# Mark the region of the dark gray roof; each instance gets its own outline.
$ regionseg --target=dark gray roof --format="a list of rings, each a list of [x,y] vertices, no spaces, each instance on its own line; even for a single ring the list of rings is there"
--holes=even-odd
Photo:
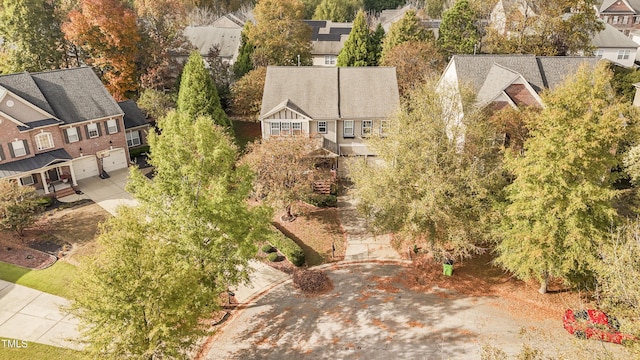
[[[492,67],[496,64],[522,75],[537,92],[541,92],[544,88],[552,88],[564,80],[568,75],[576,72],[582,63],[593,65],[599,60],[594,57],[566,57],[562,56],[548,57],[537,57],[533,55],[454,55],[451,60],[455,67],[459,81],[470,85],[475,91],[479,91],[485,82]]]
[[[267,70],[260,118],[287,104],[294,104],[303,113],[316,120],[333,119],[381,118],[389,116],[399,106],[399,98],[395,68],[389,67],[351,67],[345,68],[335,67],[281,67],[269,66]]]
[[[19,73],[0,76],[0,85],[20,97],[48,113],[55,116],[56,115],[43,94],[32,77],[29,73],[23,72],[24,73]]]
[[[88,67],[79,67],[31,74],[31,76],[55,113],[57,117],[67,123],[72,123],[114,116],[122,115],[122,111],[92,69]]]
[[[303,20],[306,24],[310,26],[312,30],[311,35],[311,41],[327,41],[340,42],[343,36],[350,34],[353,24],[351,23],[339,23],[330,21],[322,20]]]
[[[25,124],[27,126],[18,126],[19,131],[25,131],[35,129],[40,127],[44,127],[57,124],[62,124],[64,123],[60,120],[52,118],[47,118],[49,119],[44,119],[30,122]]]
[[[141,110],[133,100],[128,100],[123,102],[118,102],[119,106],[124,113],[124,119],[125,129],[127,129],[142,126],[149,125],[149,122],[147,118]]]
[[[11,162],[6,164],[0,164],[0,178],[16,175],[27,172],[47,166],[59,161],[71,160],[73,158],[63,148],[38,154],[33,157]]]

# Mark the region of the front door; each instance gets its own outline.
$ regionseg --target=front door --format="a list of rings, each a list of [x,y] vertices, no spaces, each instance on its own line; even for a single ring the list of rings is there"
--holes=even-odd
[[[50,182],[58,181],[59,179],[58,171],[57,168],[53,168],[53,169],[48,170],[48,177]]]

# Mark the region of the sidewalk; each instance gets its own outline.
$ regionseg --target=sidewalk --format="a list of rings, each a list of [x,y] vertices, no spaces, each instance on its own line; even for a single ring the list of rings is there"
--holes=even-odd
[[[0,337],[38,343],[77,350],[82,350],[82,345],[71,340],[81,337],[78,328],[79,321],[70,315],[61,311],[59,307],[70,305],[66,299],[23,286],[0,280]]]
[[[289,275],[281,271],[255,260],[250,260],[249,265],[253,270],[249,277],[249,283],[245,285],[240,285],[231,290],[235,293],[235,300],[240,304],[246,304],[256,296],[290,278]]]
[[[394,250],[390,244],[391,238],[390,234],[374,235],[368,232],[365,218],[358,213],[356,208],[357,200],[348,195],[338,197],[338,213],[344,230],[347,236],[347,247],[344,261],[365,260],[402,260],[402,257]]]

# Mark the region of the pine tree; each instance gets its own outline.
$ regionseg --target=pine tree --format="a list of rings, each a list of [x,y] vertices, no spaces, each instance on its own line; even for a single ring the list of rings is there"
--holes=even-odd
[[[477,25],[479,19],[476,11],[472,8],[467,0],[458,0],[453,7],[445,12],[439,30],[438,44],[443,52],[449,56],[456,54],[473,54],[480,41],[481,37]]]
[[[253,44],[250,43],[247,36],[248,29],[251,23],[247,22],[244,27],[241,33],[241,39],[239,52],[236,60],[233,65],[233,69],[236,79],[240,79],[247,73],[254,69],[253,67],[251,59],[254,48]]]
[[[356,16],[349,37],[346,41],[337,58],[337,66],[368,66],[371,62],[371,43],[370,30],[366,21],[364,12],[361,9]]]
[[[381,24],[378,24],[375,31],[370,34],[371,37],[370,42],[370,49],[369,51],[370,55],[369,66],[378,66],[382,56],[383,42],[385,37],[385,33],[384,29]]]
[[[216,87],[209,73],[205,67],[204,61],[198,51],[193,51],[190,56],[184,68],[181,79],[180,88],[178,93],[177,110],[182,113],[193,119],[199,116],[208,116],[218,125],[226,127],[230,127],[231,123],[222,108]]]

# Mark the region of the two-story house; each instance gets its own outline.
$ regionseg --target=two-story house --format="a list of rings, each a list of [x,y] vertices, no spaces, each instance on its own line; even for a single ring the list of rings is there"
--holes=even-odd
[[[312,46],[311,53],[314,66],[336,66],[338,56],[350,34],[353,24],[351,23],[340,23],[323,20],[303,20],[307,25],[311,27],[311,42]]]
[[[384,135],[387,128],[387,119],[399,108],[399,96],[395,68],[391,67],[278,67],[272,66],[267,69],[260,117],[263,138],[300,134],[319,135],[323,137],[325,150],[337,156],[362,156],[375,155],[366,147],[365,139],[376,134]]]
[[[626,35],[629,35],[630,31],[634,29],[640,29],[640,0],[603,0],[598,12],[601,19]]]
[[[127,167],[130,162],[122,110],[108,92],[91,68],[81,67],[37,73],[20,73],[0,76],[0,178],[17,181],[23,185],[31,185],[47,194],[62,196],[60,190],[76,184],[78,180]]]

